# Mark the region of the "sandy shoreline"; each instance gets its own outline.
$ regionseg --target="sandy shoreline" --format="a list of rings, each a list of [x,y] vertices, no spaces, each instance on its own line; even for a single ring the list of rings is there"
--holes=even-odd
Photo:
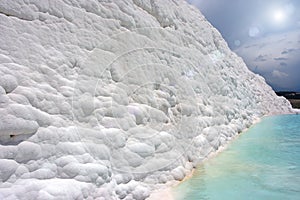
[[[166,186],[168,187],[163,189],[154,190],[151,194],[147,199],[148,200],[175,200],[175,199],[172,193],[172,189],[176,187],[178,185],[192,177],[197,168],[198,167],[194,168],[193,168],[190,173],[188,173],[182,181],[173,181],[170,183],[170,186]],[[240,134],[234,135],[236,136],[229,141],[224,146],[220,146],[218,150],[214,152],[212,152],[197,165],[198,166],[200,165],[207,160],[212,158],[216,156],[220,153],[224,151],[230,144],[232,142],[238,138],[241,134],[245,132],[253,126],[258,123],[265,117],[267,117],[268,116],[264,116],[262,117],[257,119],[253,121],[252,125],[248,128],[244,129]]]
[[[154,190],[151,194],[147,199],[148,200],[175,200],[175,199],[172,193],[172,189],[173,189],[178,185],[192,177],[197,168],[197,167],[193,169],[192,170],[192,171],[186,175],[184,179],[181,181],[173,181],[168,184],[171,186],[167,186],[167,188],[162,189]],[[236,135],[229,141],[223,146],[220,146],[218,150],[209,154],[206,158],[201,161],[202,162],[197,165],[198,167],[200,165],[207,160],[212,158],[216,156],[220,153],[224,151],[230,144],[232,142],[237,139],[237,138],[248,130],[253,126],[260,122],[261,122],[262,119],[269,116],[275,116],[273,115],[265,115],[260,118],[255,119],[252,123],[252,124],[249,128],[245,128],[241,133]],[[288,114],[300,114],[300,109],[294,109],[292,111],[294,112],[290,113],[285,113]]]

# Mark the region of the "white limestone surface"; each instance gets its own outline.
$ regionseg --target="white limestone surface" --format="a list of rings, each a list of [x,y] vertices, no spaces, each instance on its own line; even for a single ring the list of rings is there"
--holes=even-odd
[[[249,71],[241,58],[231,52],[221,35],[204,17],[199,11],[182,0],[54,0],[1,0],[0,6],[0,199],[146,199],[154,189],[166,187],[171,181],[180,181],[205,157],[216,150],[263,115],[292,112],[290,104],[283,98],[277,97],[263,78]]]

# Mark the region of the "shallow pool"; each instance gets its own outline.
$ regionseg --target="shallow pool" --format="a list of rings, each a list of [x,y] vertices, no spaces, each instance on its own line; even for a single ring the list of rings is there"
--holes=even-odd
[[[265,200],[300,199],[300,115],[283,115],[279,116],[267,117],[244,133],[229,145],[227,149],[215,157],[205,162],[199,166],[193,177],[174,188],[173,193],[177,200],[204,200],[228,200],[242,199]]]

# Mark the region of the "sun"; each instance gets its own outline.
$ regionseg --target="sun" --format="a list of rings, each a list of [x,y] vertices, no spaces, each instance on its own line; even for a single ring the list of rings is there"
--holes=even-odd
[[[274,10],[273,16],[273,20],[274,18],[275,22],[278,22],[279,23],[284,21],[286,16],[285,17],[285,13],[281,10],[276,10],[275,12]]]

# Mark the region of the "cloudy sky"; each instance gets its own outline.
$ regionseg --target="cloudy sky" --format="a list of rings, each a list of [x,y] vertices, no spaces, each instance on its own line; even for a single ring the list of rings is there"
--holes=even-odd
[[[221,33],[232,50],[242,57],[246,63],[249,69],[265,77],[266,81],[277,91],[282,90],[287,90],[300,91],[300,0],[253,0],[249,1],[241,0],[188,0],[188,2],[196,6],[205,16]]]

